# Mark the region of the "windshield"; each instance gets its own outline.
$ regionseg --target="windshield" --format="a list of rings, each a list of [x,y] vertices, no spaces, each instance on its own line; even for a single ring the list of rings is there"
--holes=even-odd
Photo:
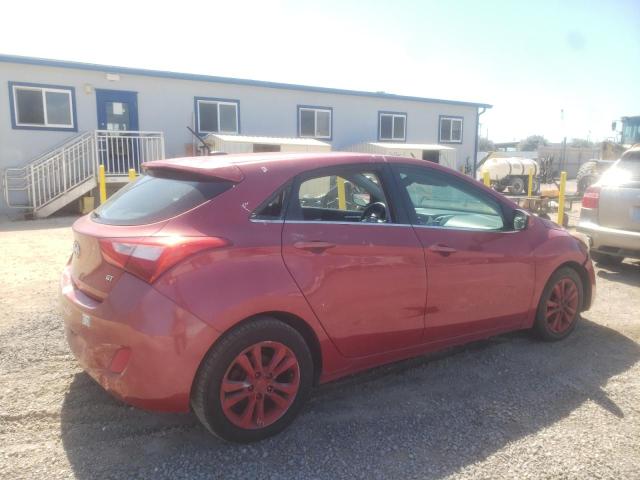
[[[622,144],[629,144],[640,143],[640,117],[637,118],[625,120],[623,124],[622,137]]]

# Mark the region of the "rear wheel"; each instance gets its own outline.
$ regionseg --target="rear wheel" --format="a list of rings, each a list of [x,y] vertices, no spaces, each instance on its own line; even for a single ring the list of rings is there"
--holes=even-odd
[[[518,195],[524,193],[525,189],[525,184],[524,180],[520,177],[515,177],[510,181],[509,190],[511,194]]]
[[[577,185],[577,191],[579,195],[582,195],[588,187],[596,181],[598,176],[597,171],[597,162],[593,161],[589,161],[581,165],[577,173],[576,179]]]
[[[571,333],[577,323],[583,300],[584,291],[581,279],[577,272],[571,268],[565,267],[556,271],[549,280],[543,292],[538,307],[534,327],[535,332],[542,340],[553,341],[563,339]]]
[[[534,176],[532,183],[532,194],[534,195],[538,195],[540,192],[540,181],[536,178]]]
[[[228,334],[210,351],[200,368],[193,389],[191,402],[194,412],[201,422],[214,434],[226,440],[243,443],[261,440],[280,432],[293,421],[310,393],[313,376],[313,364],[310,352],[302,336],[290,326],[270,317],[261,317],[242,326]]]
[[[624,259],[623,257],[611,255],[595,251],[591,251],[590,254],[593,260],[600,265],[613,265],[611,266],[619,265]]]

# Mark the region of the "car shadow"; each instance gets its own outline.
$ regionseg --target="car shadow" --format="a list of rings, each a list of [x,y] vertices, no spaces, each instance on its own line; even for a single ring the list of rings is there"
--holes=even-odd
[[[281,434],[253,445],[228,444],[210,436],[191,414],[165,414],[146,412],[121,404],[108,395],[83,372],[75,375],[62,406],[62,443],[77,478],[174,478],[179,477],[252,478],[414,478],[442,478],[484,459],[516,440],[540,431],[567,417],[585,402],[594,402],[607,413],[621,419],[628,415],[606,393],[607,381],[640,361],[640,345],[617,331],[584,318],[571,336],[562,342],[544,343],[532,339],[522,331],[379,368],[318,388],[298,420]]]
[[[0,232],[34,231],[35,230],[46,230],[54,228],[64,228],[72,226],[75,221],[79,218],[79,215],[60,214],[51,216],[45,219],[18,219],[0,218]]]
[[[598,277],[609,281],[621,283],[632,286],[640,286],[640,261],[626,261],[618,265],[598,265],[599,268],[597,274]]]

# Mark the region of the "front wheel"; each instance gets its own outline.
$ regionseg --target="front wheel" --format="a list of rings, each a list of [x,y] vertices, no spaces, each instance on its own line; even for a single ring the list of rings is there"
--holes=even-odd
[[[569,335],[574,328],[578,320],[584,296],[583,284],[577,272],[571,268],[565,267],[556,271],[549,280],[543,292],[538,306],[533,330],[542,340],[553,341],[562,339]]]
[[[302,336],[290,326],[270,317],[263,317],[244,324],[221,339],[208,354],[198,372],[192,394],[191,404],[194,412],[201,422],[214,434],[225,440],[242,443],[257,441],[276,434],[288,426],[298,414],[312,389],[313,364],[310,352]]]

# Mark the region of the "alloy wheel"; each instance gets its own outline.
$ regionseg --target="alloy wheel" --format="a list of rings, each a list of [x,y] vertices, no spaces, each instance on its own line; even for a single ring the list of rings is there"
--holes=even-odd
[[[561,278],[554,286],[546,303],[545,319],[549,330],[555,334],[559,334],[563,333],[570,328],[575,319],[579,300],[578,287],[572,279],[568,278]]]
[[[292,350],[282,343],[271,341],[262,341],[243,350],[231,363],[223,377],[220,392],[220,402],[225,416],[235,426],[245,429],[260,429],[271,425],[283,416],[294,402],[300,386],[300,368],[298,360]]]

